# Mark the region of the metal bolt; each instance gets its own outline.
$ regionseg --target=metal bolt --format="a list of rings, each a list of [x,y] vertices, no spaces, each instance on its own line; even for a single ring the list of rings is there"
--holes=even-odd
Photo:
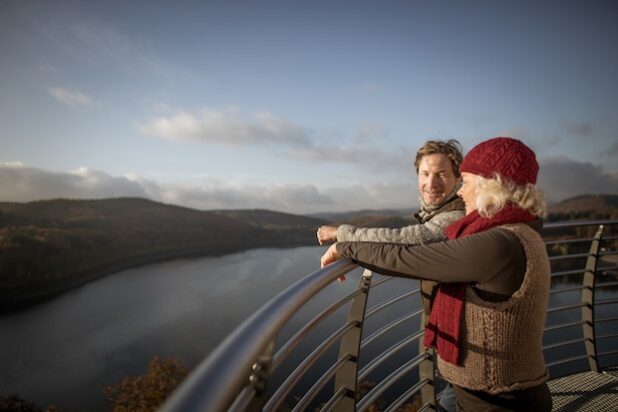
[[[249,380],[251,384],[256,384],[258,382],[258,378],[255,374],[251,374],[249,377]]]

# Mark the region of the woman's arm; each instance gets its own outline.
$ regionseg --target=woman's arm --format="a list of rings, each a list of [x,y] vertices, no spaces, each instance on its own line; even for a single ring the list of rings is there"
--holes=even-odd
[[[413,246],[367,242],[344,242],[333,245],[323,257],[323,264],[327,264],[340,257],[348,257],[363,266],[386,275],[434,280],[440,282],[485,282],[499,273],[514,260],[525,259],[522,247],[516,235],[505,229],[494,228],[484,232],[453,240],[424,245]]]

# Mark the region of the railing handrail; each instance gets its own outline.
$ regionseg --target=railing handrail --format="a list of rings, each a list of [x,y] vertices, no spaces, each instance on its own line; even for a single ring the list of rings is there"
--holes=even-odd
[[[339,277],[349,272],[358,266],[349,259],[344,259],[304,277],[276,296],[245,321],[214,350],[205,360],[201,362],[184,383],[163,406],[163,412],[224,411],[236,402],[245,406],[230,410],[258,410],[266,401],[265,385],[260,384],[270,372],[275,338],[284,326],[309,300]],[[603,227],[618,224],[617,219],[599,220],[555,222],[545,224],[543,229],[572,228],[587,226],[601,226],[596,236],[597,252],[590,251],[587,268],[568,271],[552,271],[552,276],[574,273],[596,273],[596,258],[604,254],[597,248]],[[333,396],[325,405],[337,405],[343,398],[354,399],[356,394],[342,386],[336,383]],[[587,346],[587,355],[558,360],[548,366],[596,356],[596,347]],[[435,403],[435,385],[432,372],[424,373],[414,387],[415,392],[421,381],[426,380],[431,389]],[[357,356],[341,350],[337,368],[350,361],[357,363]],[[588,296],[583,315],[593,323],[595,318],[590,313],[595,299]],[[544,327],[548,331],[586,323],[581,321]],[[551,309],[548,314],[567,308],[583,307],[581,303],[574,305],[565,305]],[[585,333],[587,340],[594,339],[594,330]],[[363,318],[372,312],[363,307]],[[543,349],[550,349],[561,345],[554,343]],[[378,302],[373,308],[380,308],[385,302]],[[583,257],[582,253],[564,257]],[[429,400],[429,408],[433,411],[434,403]],[[250,399],[261,398],[251,405]],[[371,286],[366,284],[365,296]],[[362,334],[362,319],[358,324]],[[368,404],[371,396],[361,403]],[[401,294],[389,300],[400,299]],[[382,278],[374,284],[384,283]],[[594,281],[587,288],[594,288]],[[360,347],[360,332],[357,340]],[[324,375],[319,383],[324,384]],[[403,402],[401,397],[396,402]],[[243,396],[238,397],[242,390]],[[408,395],[414,392],[406,391]]]
[[[604,219],[602,220],[573,220],[565,221],[547,222],[543,223],[543,229],[565,228],[586,226],[611,225],[618,224],[618,219]]]
[[[252,367],[261,352],[274,338],[283,325],[313,296],[336,279],[357,267],[350,259],[343,259],[325,268],[314,272],[299,280],[268,302],[230,334],[205,360],[200,363],[183,384],[163,406],[163,411],[181,411],[185,412],[196,411],[225,411],[237,394],[237,390],[246,383]]]

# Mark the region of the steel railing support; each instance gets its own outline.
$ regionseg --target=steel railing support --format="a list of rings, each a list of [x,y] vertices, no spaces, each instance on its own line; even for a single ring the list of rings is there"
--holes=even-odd
[[[359,282],[358,289],[363,292],[356,296],[352,302],[347,318],[347,322],[355,322],[358,326],[350,330],[343,335],[340,342],[339,359],[350,356],[350,358],[338,372],[335,376],[335,381],[334,394],[344,389],[346,394],[334,409],[336,411],[347,412],[356,410],[356,394],[358,370],[358,362],[363,326],[366,310],[367,299],[372,279],[372,271],[365,270]]]
[[[207,412],[268,410],[269,403],[276,404],[278,391],[286,391],[283,400],[304,370],[339,341],[339,359],[313,385],[297,405],[297,409],[305,408],[313,402],[313,396],[322,392],[323,386],[334,379],[334,393],[324,406],[325,411],[359,411],[367,408],[398,380],[418,367],[420,377],[392,403],[388,410],[393,410],[420,391],[423,403],[422,410],[436,411],[437,397],[436,355],[423,347],[420,339],[418,355],[398,368],[379,383],[356,405],[357,386],[370,372],[403,346],[421,338],[425,320],[421,320],[421,327],[377,356],[367,350],[367,364],[359,371],[359,356],[364,356],[361,341],[364,323],[370,316],[417,292],[407,292],[378,303],[367,312],[368,290],[390,279],[386,277],[372,281],[372,273],[366,270],[359,283],[358,290],[343,299],[350,304],[347,322],[298,365],[289,388],[266,388],[274,383],[267,380],[283,359],[311,329],[344,304],[338,301],[325,309],[306,325],[273,357],[274,342],[284,325],[318,293],[340,276],[358,266],[349,259],[345,259],[304,277],[276,296],[244,322],[205,359],[166,403],[161,410],[165,412]],[[582,242],[592,242],[585,267],[552,272],[552,278],[572,274],[583,274],[581,303],[574,305],[569,304],[548,309],[551,314],[580,307],[582,318],[577,321],[546,327],[545,332],[582,325],[586,353],[546,364],[549,367],[588,358],[590,370],[599,371],[598,358],[617,351],[597,352],[597,340],[614,337],[615,333],[596,337],[594,323],[616,321],[615,317],[595,319],[594,306],[613,303],[611,299],[595,301],[596,272],[608,269],[600,264],[600,244],[602,240],[613,240],[616,236],[604,234],[604,226],[614,228],[618,220],[606,220],[589,222],[549,223],[544,228],[557,229],[584,227],[598,227],[594,239],[549,240],[547,244]],[[369,341],[407,319],[407,315],[387,323],[365,340]],[[563,340],[544,347],[551,349],[578,342],[578,340]],[[579,288],[566,287],[554,293],[574,291]],[[613,287],[613,282],[599,285]]]
[[[437,411],[436,387],[437,363],[436,355],[434,350],[430,348],[426,348],[423,343],[423,339],[419,339],[419,353],[425,353],[425,358],[419,366],[419,381],[426,380],[428,381],[421,388],[421,400],[423,404],[428,406],[428,411]],[[421,325],[426,325],[427,321],[427,315],[424,311],[421,320]]]
[[[600,244],[603,233],[603,225],[600,225],[592,242],[586,263],[583,279],[582,302],[582,309],[583,331],[588,362],[591,371],[599,372],[596,344],[594,322],[594,292],[596,281],[596,272],[598,260]]]
[[[268,379],[271,373],[270,372],[275,344],[273,339],[266,347],[262,353],[254,363],[253,362],[251,373],[249,377],[249,382],[255,391],[255,395],[251,402],[246,410],[260,410],[267,400],[267,388]]]

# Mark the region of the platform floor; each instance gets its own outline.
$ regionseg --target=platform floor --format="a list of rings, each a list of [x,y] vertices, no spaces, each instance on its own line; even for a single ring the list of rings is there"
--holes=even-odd
[[[549,387],[552,394],[554,412],[588,411],[593,412],[618,412],[618,367],[611,367],[600,373],[594,372],[586,372],[578,373],[554,379],[548,382]]]

